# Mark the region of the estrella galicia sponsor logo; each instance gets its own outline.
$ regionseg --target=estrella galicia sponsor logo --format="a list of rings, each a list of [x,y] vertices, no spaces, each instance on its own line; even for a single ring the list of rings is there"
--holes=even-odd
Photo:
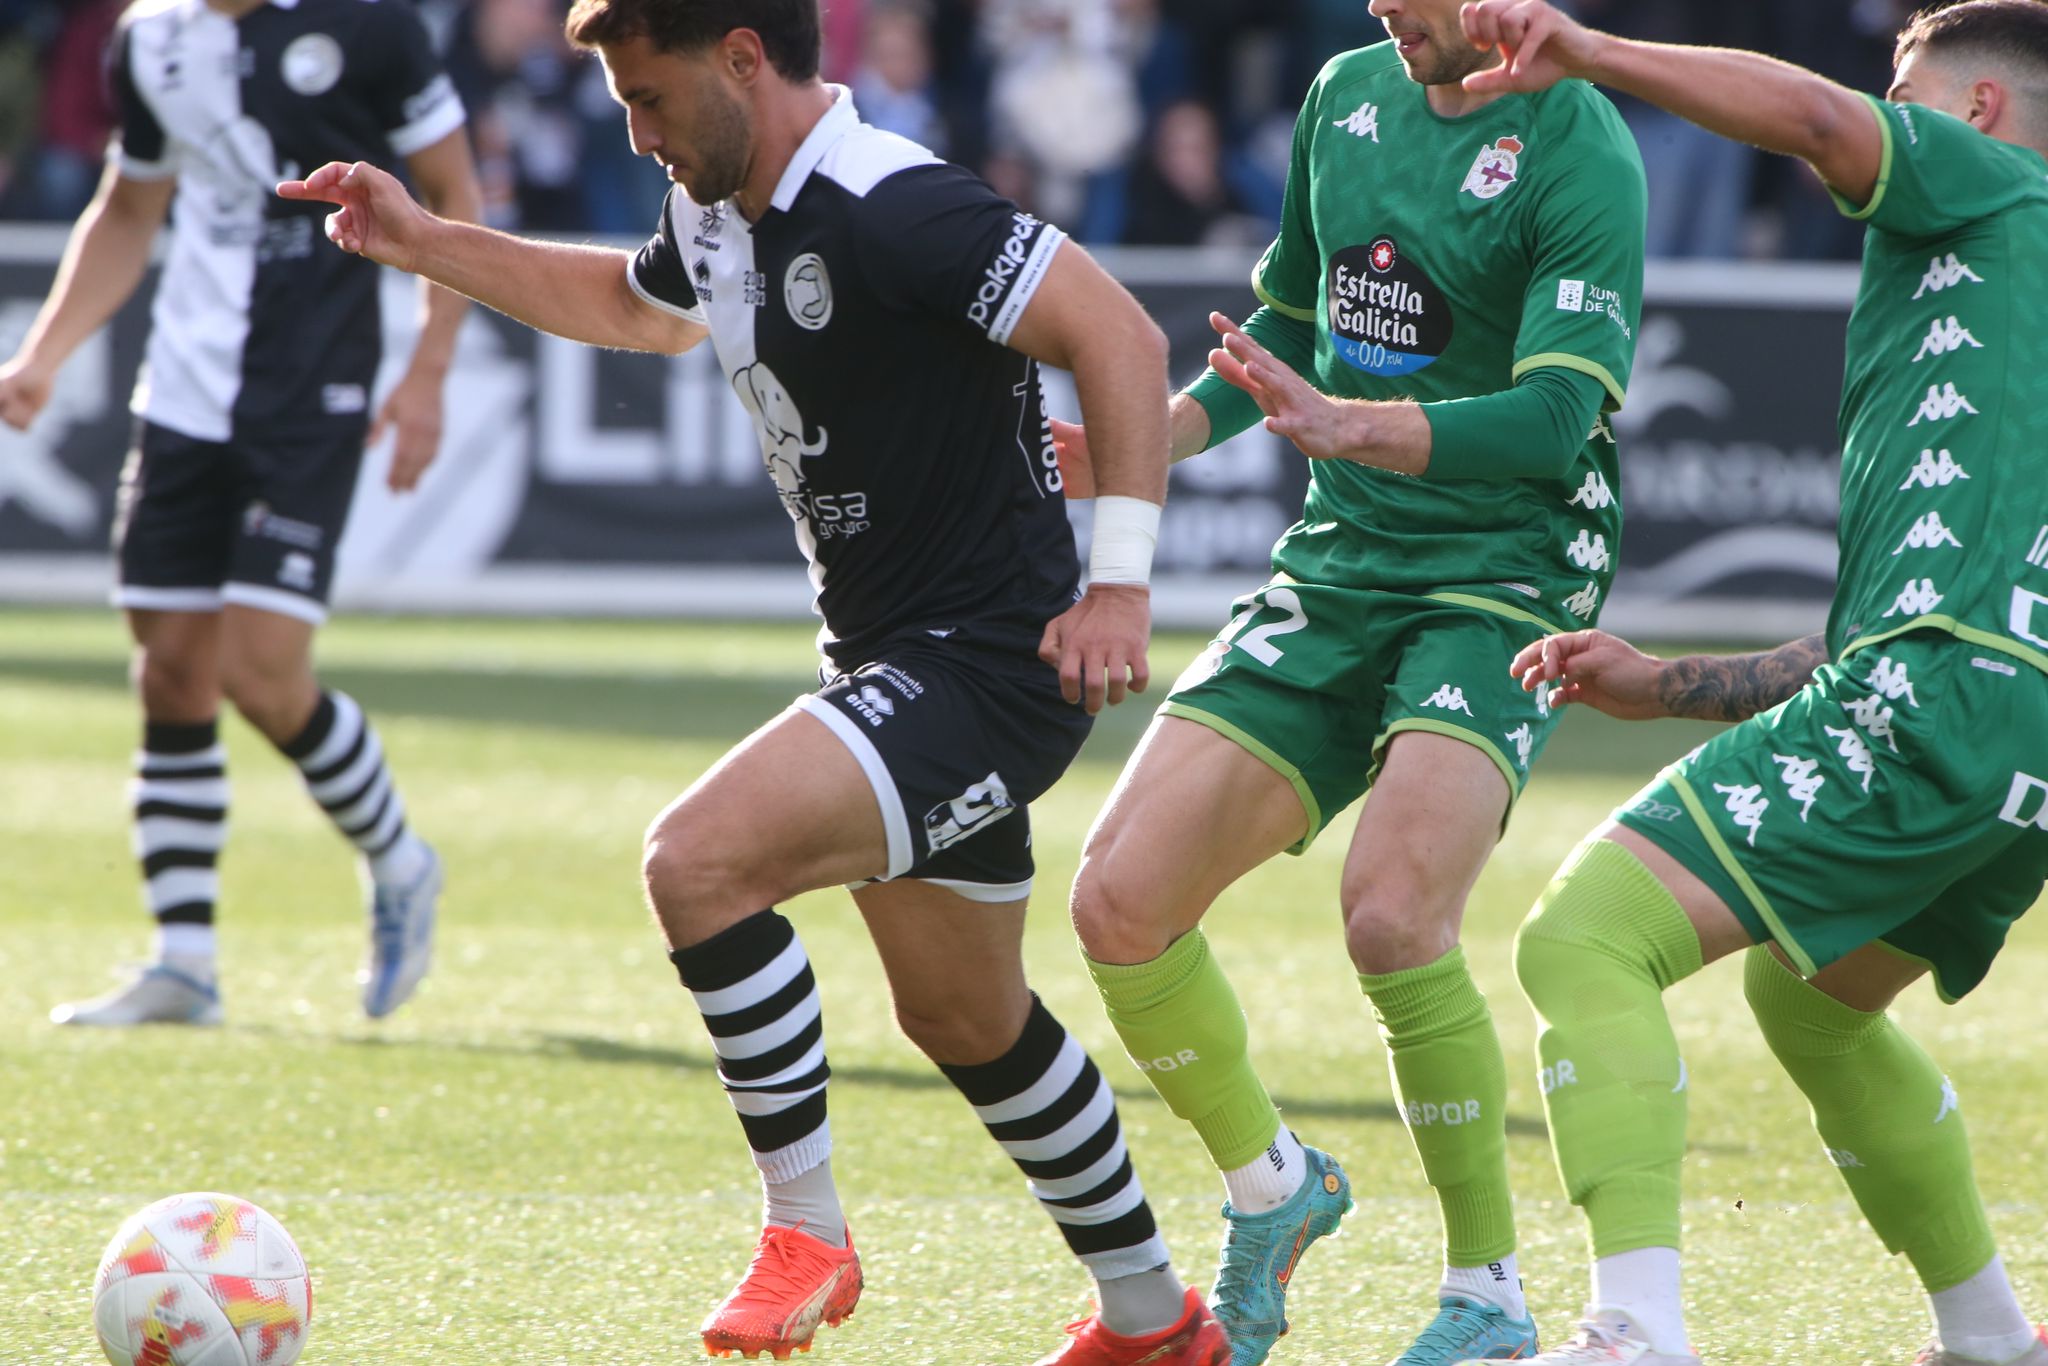
[[[1420,265],[1390,237],[1382,236],[1366,246],[1343,247],[1332,256],[1329,271],[1329,318],[1333,349],[1347,364],[1375,375],[1398,376],[1416,372],[1437,360],[1449,345],[1454,327],[1448,303]]]

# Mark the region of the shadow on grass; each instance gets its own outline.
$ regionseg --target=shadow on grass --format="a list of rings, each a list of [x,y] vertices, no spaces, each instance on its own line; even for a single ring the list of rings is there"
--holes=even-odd
[[[668,1046],[639,1044],[598,1036],[539,1032],[525,1035],[521,1041],[392,1040],[379,1036],[354,1036],[344,1041],[365,1046],[421,1049],[668,1069],[707,1074],[716,1073],[712,1055]],[[833,1063],[832,1076],[834,1085],[910,1091],[952,1091],[951,1083],[933,1069]],[[1289,1117],[1402,1124],[1401,1110],[1393,1102],[1277,1096],[1274,1101]],[[1162,1100],[1149,1088],[1111,1085],[1120,1107],[1164,1106]],[[1547,1126],[1540,1117],[1510,1114],[1506,1128],[1512,1136],[1547,1138]]]
[[[740,675],[679,671],[671,675],[556,671],[526,667],[510,670],[414,666],[400,668],[345,665],[322,669],[323,680],[356,696],[374,714],[571,733],[662,740],[734,743],[778,713],[815,681],[805,673]],[[1565,716],[1537,768],[1536,779],[1559,772],[1648,776],[1721,728],[1705,723],[1668,721],[1653,725],[1629,724],[1575,708]],[[125,693],[125,665],[102,655],[0,656],[0,681]],[[1162,685],[1155,692],[1103,712],[1081,757],[1083,763],[1122,765],[1166,691]]]

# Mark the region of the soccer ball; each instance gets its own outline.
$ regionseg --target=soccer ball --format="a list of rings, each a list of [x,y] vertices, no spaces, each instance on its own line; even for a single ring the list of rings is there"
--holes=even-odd
[[[106,1249],[95,1280],[93,1318],[100,1345],[113,1366],[290,1366],[302,1352],[311,1318],[311,1286],[303,1256],[279,1221],[252,1203],[230,1195],[189,1192],[156,1202],[124,1222]]]

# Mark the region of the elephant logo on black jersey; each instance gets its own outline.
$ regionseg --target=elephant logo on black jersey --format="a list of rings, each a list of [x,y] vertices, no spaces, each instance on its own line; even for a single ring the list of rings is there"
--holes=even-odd
[[[755,422],[767,470],[792,517],[803,515],[803,496],[809,483],[802,469],[802,460],[822,454],[828,445],[828,431],[819,427],[814,438],[805,436],[806,422],[786,387],[765,362],[757,362],[735,371],[731,379],[739,398]]]

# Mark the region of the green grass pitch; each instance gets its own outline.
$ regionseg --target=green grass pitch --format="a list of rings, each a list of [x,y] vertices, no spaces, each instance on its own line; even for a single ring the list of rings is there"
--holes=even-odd
[[[100,1248],[126,1214],[171,1191],[219,1188],[252,1197],[286,1219],[315,1271],[310,1363],[658,1363],[698,1356],[694,1325],[744,1264],[757,1226],[754,1178],[699,1026],[638,899],[636,855],[646,820],[736,739],[808,685],[808,631],[793,626],[342,620],[323,636],[324,676],[360,697],[379,723],[419,828],[441,846],[450,870],[436,969],[417,1001],[378,1028],[360,1018],[352,975],[364,940],[350,857],[279,759],[240,722],[228,727],[234,795],[222,914],[225,1030],[63,1033],[45,1021],[51,1004],[102,990],[110,968],[147,950],[123,803],[136,726],[112,614],[0,612],[0,1362],[97,1363],[87,1311]],[[838,1169],[869,1278],[860,1312],[813,1354],[826,1363],[1029,1363],[1087,1308],[1087,1282],[967,1108],[893,1028],[873,953],[845,895],[829,891],[792,905],[825,993]],[[1709,1363],[1905,1363],[1925,1332],[1914,1280],[1864,1229],[1807,1125],[1803,1104],[1753,1034],[1732,961],[1680,986],[1669,998],[1693,1078],[1686,1259],[1693,1330]],[[1343,954],[1334,898],[1349,816],[1304,859],[1278,859],[1229,893],[1207,923],[1251,1015],[1256,1059],[1296,1129],[1346,1162],[1360,1199],[1344,1230],[1305,1261],[1278,1366],[1384,1362],[1424,1321],[1438,1268],[1437,1216],[1392,1103],[1384,1059]],[[1553,1337],[1584,1297],[1582,1233],[1551,1168],[1531,1062],[1533,1026],[1508,969],[1512,929],[1571,843],[1700,729],[1568,718],[1472,902],[1465,939],[1511,1057],[1511,1143],[1529,1296]],[[1952,1010],[1918,987],[1900,1012],[1958,1082],[2003,1251],[2031,1305],[2047,1309],[2048,925],[2029,923],[1982,991]],[[1076,957],[1062,904],[1082,836],[1144,721],[1144,701],[1101,724],[1084,759],[1036,812],[1041,891],[1027,948],[1036,988],[1101,1061],[1121,1097],[1133,1148],[1184,1276],[1205,1286],[1213,1270],[1220,1188],[1198,1143],[1121,1055]],[[1162,688],[1200,643],[1173,636],[1154,649]]]

